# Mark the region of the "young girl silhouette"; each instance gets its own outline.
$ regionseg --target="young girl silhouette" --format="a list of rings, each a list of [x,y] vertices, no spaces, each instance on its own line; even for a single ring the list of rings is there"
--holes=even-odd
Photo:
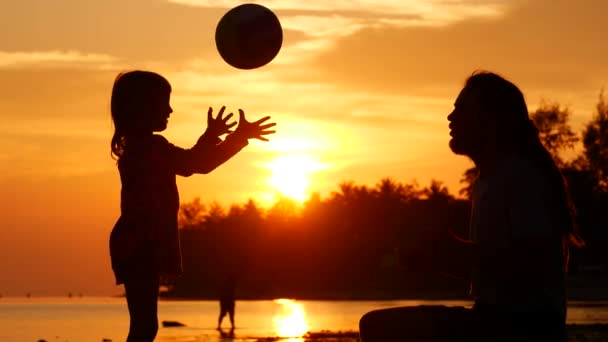
[[[183,149],[170,143],[162,136],[154,133],[165,130],[172,110],[170,103],[171,86],[167,80],[156,73],[145,71],[132,71],[118,75],[113,86],[111,98],[111,113],[115,129],[111,142],[111,153],[116,158],[121,180],[121,214],[110,235],[110,251],[112,266],[117,284],[124,284],[130,317],[129,342],[142,342],[153,341],[158,330],[157,303],[161,277],[175,277],[182,271],[177,219],[179,204],[176,175],[187,177],[195,173],[209,173],[243,149],[251,138],[267,141],[264,136],[276,132],[268,130],[274,123],[263,124],[271,117],[266,117],[254,122],[248,122],[243,111],[239,109],[239,123],[235,130],[230,129],[237,124],[228,122],[233,114],[223,117],[225,106],[213,118],[213,109],[209,107],[207,129],[191,149]],[[228,133],[224,141],[219,137]]]

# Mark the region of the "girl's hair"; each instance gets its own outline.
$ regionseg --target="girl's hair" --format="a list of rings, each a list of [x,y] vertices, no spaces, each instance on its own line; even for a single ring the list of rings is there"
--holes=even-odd
[[[465,84],[465,89],[471,90],[480,103],[485,113],[493,115],[489,120],[495,120],[498,129],[496,133],[499,147],[512,150],[518,154],[526,157],[540,167],[544,174],[548,177],[553,193],[553,197],[558,210],[552,213],[557,216],[558,222],[563,222],[561,234],[563,238],[564,248],[564,255],[567,267],[570,245],[580,247],[585,244],[578,232],[578,228],[575,221],[576,213],[567,188],[567,184],[562,174],[551,155],[541,142],[538,130],[529,116],[523,93],[513,83],[494,73],[482,71],[477,71],[468,78]]]
[[[156,98],[160,95],[171,92],[171,87],[168,81],[162,76],[153,72],[136,70],[119,74],[114,81],[111,98],[111,115],[114,126],[114,132],[111,142],[111,156],[119,159],[123,154],[127,145],[127,141],[128,137],[142,131],[142,125],[145,125],[147,119],[146,114],[151,110]]]

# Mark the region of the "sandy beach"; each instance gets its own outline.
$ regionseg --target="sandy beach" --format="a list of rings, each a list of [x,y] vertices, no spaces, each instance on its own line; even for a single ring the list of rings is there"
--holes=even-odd
[[[602,341],[603,342],[608,341],[608,324],[572,324],[568,326],[568,331],[569,341],[574,342],[598,342]]]
[[[358,321],[365,312],[390,307],[421,305],[468,305],[459,301],[337,301],[310,301],[276,300],[272,301],[240,301],[238,305],[236,326],[233,337],[223,336],[216,330],[218,306],[216,301],[160,301],[159,306],[159,323],[167,321],[184,323],[182,327],[161,325],[156,341],[161,342],[268,342],[272,341],[293,342],[358,342]],[[3,298],[0,309],[0,342],[37,341],[41,340],[75,342],[124,341],[128,330],[129,315],[123,298],[73,298],[69,300],[62,298]],[[608,306],[604,303],[583,303],[573,302],[569,308],[568,341],[608,341]],[[228,334],[230,324],[225,321],[223,325],[223,334]],[[408,331],[403,329],[403,337],[408,337]],[[296,338],[287,338],[287,336],[303,336]]]
[[[568,342],[604,342],[608,341],[608,324],[572,324],[568,326]],[[339,332],[323,331],[321,332],[313,332],[309,333],[302,338],[306,342],[356,342],[360,341],[357,331]],[[257,342],[286,341],[290,339],[272,338],[263,338],[256,341]]]

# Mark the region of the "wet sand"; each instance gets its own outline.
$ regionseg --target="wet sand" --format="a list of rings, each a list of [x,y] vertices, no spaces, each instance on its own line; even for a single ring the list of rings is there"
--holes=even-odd
[[[568,327],[568,342],[608,342],[608,324],[570,324]],[[359,340],[358,332],[353,331],[345,332],[337,332],[323,331],[310,333],[303,337],[304,342],[358,342]],[[289,339],[275,338],[264,338],[256,340],[256,342],[270,342],[289,341]]]

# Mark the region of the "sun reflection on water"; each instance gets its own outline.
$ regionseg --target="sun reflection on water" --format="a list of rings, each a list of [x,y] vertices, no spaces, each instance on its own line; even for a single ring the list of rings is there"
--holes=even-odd
[[[278,299],[274,301],[282,306],[282,310],[273,317],[274,328],[277,336],[284,338],[294,338],[286,341],[290,342],[299,342],[303,340],[297,337],[302,337],[308,330],[308,326],[305,318],[305,314],[302,305],[293,300],[285,299]]]

